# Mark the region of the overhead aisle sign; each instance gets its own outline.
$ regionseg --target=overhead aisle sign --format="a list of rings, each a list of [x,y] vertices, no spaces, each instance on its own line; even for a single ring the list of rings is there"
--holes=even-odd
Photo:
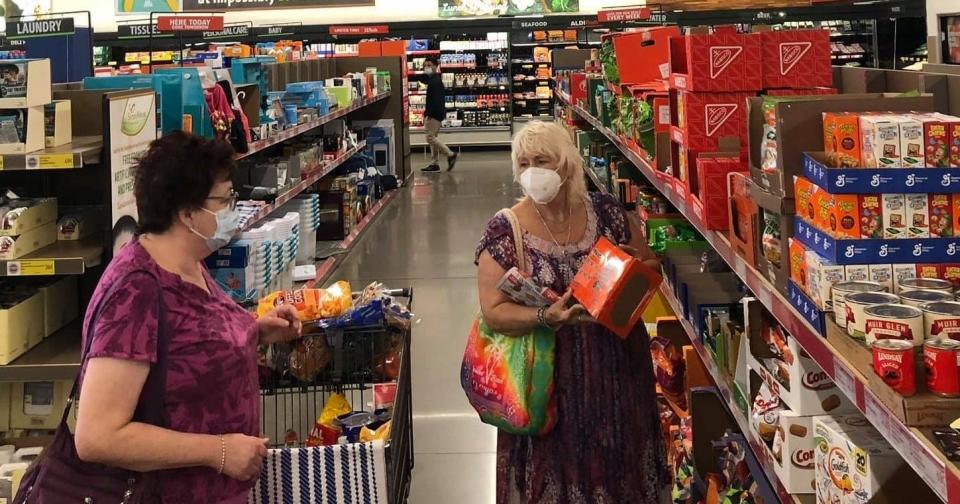
[[[207,12],[216,11],[231,11],[257,9],[296,8],[306,8],[375,6],[375,0],[183,0],[182,10],[186,12],[195,11]]]

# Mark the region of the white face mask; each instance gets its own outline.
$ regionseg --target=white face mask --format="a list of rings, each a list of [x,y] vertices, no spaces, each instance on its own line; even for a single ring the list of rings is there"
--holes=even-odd
[[[535,203],[543,205],[548,204],[557,197],[564,182],[556,171],[538,167],[529,167],[520,175],[520,183],[525,194],[531,198]]]
[[[432,75],[435,73],[435,69],[432,67],[427,67],[424,69],[424,73],[427,75]]]

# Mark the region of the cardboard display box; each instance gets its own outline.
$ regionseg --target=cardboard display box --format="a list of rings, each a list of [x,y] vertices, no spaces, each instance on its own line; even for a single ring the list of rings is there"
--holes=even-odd
[[[729,230],[729,218],[727,208],[727,190],[728,174],[734,172],[746,172],[746,168],[737,153],[728,153],[719,152],[701,154],[696,161],[696,185],[691,184],[689,188],[689,199],[694,212],[700,219],[707,230]]]
[[[756,266],[779,291],[785,295],[787,291],[787,281],[790,275],[789,252],[789,239],[794,233],[794,223],[795,205],[793,199],[779,198],[762,189],[756,183],[750,183],[750,195],[759,208],[757,221],[758,225],[758,235],[756,256]],[[768,216],[778,222],[780,232],[779,259],[779,264],[766,254],[763,238],[766,232],[766,220]]]
[[[744,303],[746,330],[749,340],[748,364],[763,380],[774,393],[779,396],[785,405],[799,415],[841,414],[856,411],[855,407],[842,393],[831,379],[786,330],[781,327],[759,302],[755,301]],[[765,336],[786,339],[780,341],[782,353],[791,357],[780,360],[770,348],[770,344],[765,340]],[[765,363],[776,367],[776,376],[769,368]]]
[[[830,31],[816,28],[815,30],[788,30],[764,31],[757,34],[763,51],[763,88],[813,88],[821,86],[831,86],[833,78],[831,64]]]
[[[69,100],[57,100],[44,106],[45,143],[45,147],[49,148],[60,146],[72,142],[71,103]]]
[[[44,308],[44,337],[48,337],[74,320],[80,315],[77,276],[64,276],[59,278],[45,279],[38,282],[37,286],[43,298]]]
[[[712,379],[696,351],[692,346],[689,336],[676,317],[660,317],[656,319],[657,331],[657,336],[668,339],[673,345],[682,350],[685,364],[684,381],[682,388],[684,392],[688,412],[690,401],[690,391],[696,387],[708,386],[712,385]]]
[[[13,305],[5,304],[0,306],[0,365],[7,365],[32,347],[41,342],[44,336],[44,311],[43,297],[39,292]]]
[[[46,430],[54,429],[58,426],[72,387],[72,381],[54,381],[50,382],[17,382],[12,385],[11,404],[11,417],[10,424],[13,429]]]
[[[762,61],[762,55],[759,37],[751,34],[738,34],[733,26],[716,26],[711,34],[707,27],[689,28],[687,36],[670,38],[670,64],[671,68],[670,83],[673,88],[699,92],[720,92],[757,91],[762,88],[762,66],[756,63]]]
[[[862,343],[848,336],[846,330],[838,326],[829,316],[826,325],[826,338],[835,350],[838,362],[842,359],[845,365],[854,373],[860,376],[866,381],[866,385],[883,404],[906,425],[916,427],[948,425],[960,416],[960,399],[940,397],[927,391],[922,357],[919,353],[915,358],[917,392],[914,396],[904,397],[892,389],[873,370],[872,351]]]
[[[782,102],[776,105],[776,128],[779,141],[777,145],[777,169],[769,172],[760,169],[764,119],[762,108],[762,97],[748,98],[748,135],[750,166],[753,179],[763,188],[776,196],[787,197],[793,195],[793,177],[803,174],[803,152],[824,151],[822,112],[858,112],[877,111],[908,112],[912,111],[923,112],[933,111],[934,103],[932,95],[914,97],[897,97],[893,95],[873,94],[823,96],[816,100]]]
[[[0,109],[0,154],[22,154],[34,152],[43,149],[45,145],[44,105],[20,109]]]
[[[937,502],[937,498],[928,485],[924,483],[866,418],[858,415],[835,417],[819,416],[814,418],[816,491],[818,504],[860,504],[866,502],[873,504],[901,504],[905,502]]]
[[[752,180],[743,173],[730,173],[728,177],[728,194],[729,200],[728,209],[729,225],[728,238],[734,251],[748,264],[753,267],[757,266],[756,252],[760,243],[759,209],[751,194]]]
[[[57,234],[57,226],[55,222],[54,222],[26,231],[18,236],[0,236],[0,260],[15,260],[56,242]]]
[[[33,60],[4,60],[0,65],[0,70],[3,74],[3,83],[0,83],[0,109],[20,109],[45,105],[51,102],[52,89],[51,84],[51,68],[49,59],[35,59]]]
[[[735,151],[745,150],[747,145],[740,140],[746,133],[747,99],[756,96],[751,92],[690,92],[682,90],[670,90],[672,130],[671,135],[672,140],[691,150],[712,152],[720,150],[730,150],[731,144],[736,146]]]
[[[660,27],[641,28],[634,32],[618,33],[607,35],[612,38],[618,68],[622,84],[644,83],[657,80],[667,80],[670,75],[670,39],[681,35],[679,27],[675,26],[664,26]]]
[[[56,198],[33,198],[20,200],[19,207],[13,211],[16,216],[4,214],[0,214],[0,236],[19,236],[29,231],[56,221],[58,207]],[[26,202],[29,206],[23,207]]]

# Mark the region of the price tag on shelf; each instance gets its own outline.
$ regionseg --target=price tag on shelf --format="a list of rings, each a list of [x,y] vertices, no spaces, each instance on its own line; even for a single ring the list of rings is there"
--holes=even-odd
[[[8,276],[49,276],[54,274],[55,270],[55,260],[22,260],[20,261],[8,261],[6,265],[6,272]]]
[[[760,303],[769,309],[773,307],[773,295],[765,283],[761,280],[760,284],[755,293]],[[744,277],[746,276],[746,266],[741,259],[740,263],[743,264],[743,272],[738,271],[738,274]]]
[[[1,172],[4,168],[4,162],[5,156],[0,155],[0,170]]]
[[[834,369],[835,375],[834,380],[838,387],[849,399],[860,407],[857,398],[857,382],[852,373],[843,363],[835,359],[834,362]]]
[[[941,461],[917,438],[915,433],[905,426],[887,410],[871,392],[865,390],[865,416],[894,449],[898,451],[923,480],[943,499],[947,499],[946,478],[946,469]]]
[[[33,165],[28,161],[27,166],[34,166],[40,169],[56,169],[75,168],[73,153],[69,154],[47,154],[37,155],[37,164]]]
[[[743,279],[745,279],[747,275],[747,268],[745,263],[743,259],[738,255],[734,255],[734,268],[737,274]]]

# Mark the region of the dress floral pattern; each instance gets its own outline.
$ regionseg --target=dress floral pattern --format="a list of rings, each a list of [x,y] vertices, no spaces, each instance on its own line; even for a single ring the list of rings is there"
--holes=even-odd
[[[666,475],[648,337],[642,325],[625,341],[600,325],[585,324],[560,329],[556,334],[555,389],[559,420],[554,430],[546,436],[520,436],[499,432],[497,452],[497,504],[658,504]],[[596,240],[603,235],[616,243],[630,242],[630,230],[623,209],[609,196],[591,194],[587,203],[587,228],[580,242],[560,246],[524,232],[523,243],[527,259],[527,272],[541,284],[561,293],[565,291]],[[476,260],[484,250],[506,270],[516,266],[516,248],[509,220],[498,214],[488,223],[476,253]]]
[[[88,321],[104,296],[101,310],[94,325],[89,357],[106,357],[147,362],[156,362],[158,324],[169,324],[168,361],[165,402],[169,429],[181,432],[208,434],[239,433],[260,436],[260,404],[256,360],[257,326],[253,317],[224,294],[204,270],[209,293],[158,266],[137,239],[120,251],[107,268],[91,300],[86,316]],[[187,468],[159,472],[158,477],[160,497],[164,504],[214,503],[231,504],[246,503],[249,490],[254,482],[239,482],[208,468]],[[164,304],[164,318],[159,321],[160,295]],[[84,341],[92,335],[84,334]]]

